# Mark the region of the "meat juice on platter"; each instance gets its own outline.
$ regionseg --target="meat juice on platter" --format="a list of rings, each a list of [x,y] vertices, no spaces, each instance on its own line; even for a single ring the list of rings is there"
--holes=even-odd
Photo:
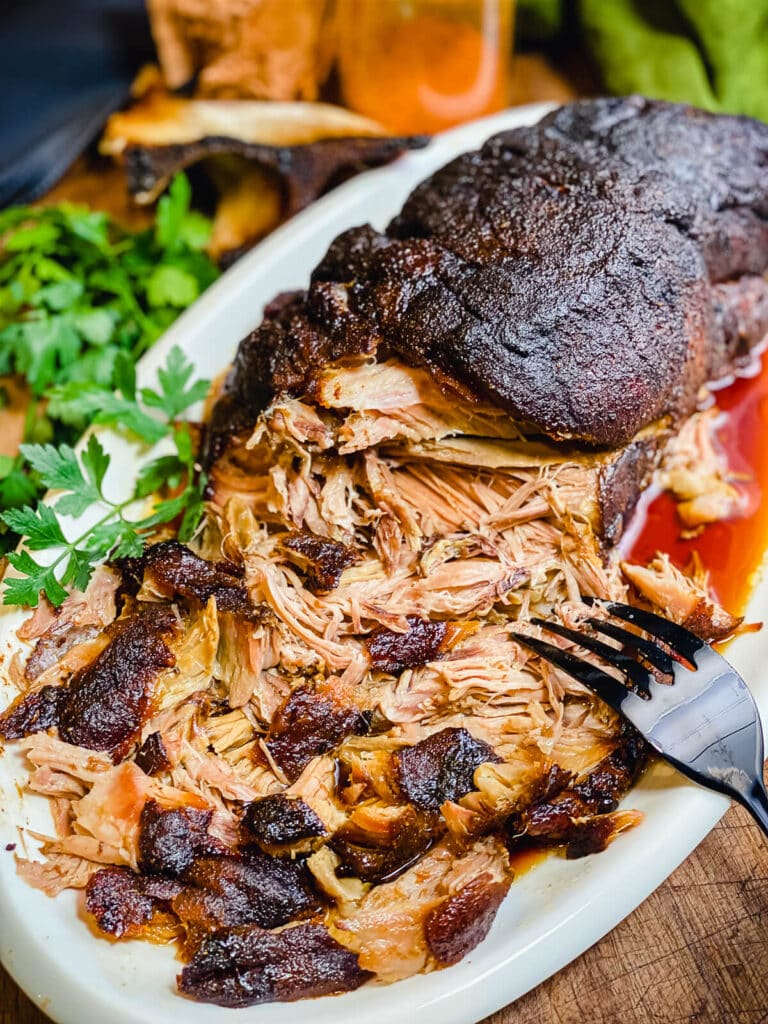
[[[651,561],[659,551],[666,553],[678,568],[683,569],[698,555],[709,576],[710,587],[723,606],[738,614],[744,611],[768,552],[768,503],[762,500],[768,493],[768,461],[762,451],[763,439],[768,437],[768,359],[764,355],[750,370],[716,392],[714,396],[721,414],[718,420],[717,439],[726,454],[728,463],[738,475],[743,500],[737,515],[730,519],[706,525],[690,537],[680,523],[674,498],[666,492],[657,495],[636,513],[640,521],[633,530],[634,537],[626,553],[630,561],[641,564]],[[552,851],[533,844],[511,853],[511,862],[516,878],[531,869]]]
[[[734,633],[743,597],[714,553],[728,530],[747,576],[759,559],[757,491],[766,480],[752,408],[765,408],[766,373],[713,395],[726,412],[700,406],[708,381],[722,381],[747,366],[768,330],[768,125],[632,97],[578,102],[459,157],[417,188],[385,232],[355,227],[334,241],[304,290],[277,297],[238,351],[228,377],[214,397],[203,458],[210,484],[205,525],[189,546],[159,535],[142,555],[100,569],[84,595],[72,595],[56,615],[43,604],[19,631],[32,654],[14,667],[19,696],[0,717],[0,736],[18,743],[30,766],[28,790],[51,797],[55,832],[40,843],[44,861],[18,859],[20,876],[52,896],[67,888],[84,890],[84,910],[106,937],[177,941],[185,964],[177,985],[189,997],[230,1007],[332,994],[451,966],[484,940],[514,877],[546,847],[571,858],[597,853],[643,820],[625,798],[647,761],[644,743],[593,695],[514,641],[536,615],[555,615],[572,627],[595,613],[583,594],[648,604],[714,642]],[[618,548],[640,496],[654,480],[663,491],[627,558]]]
[[[668,493],[659,494],[644,512],[644,521],[628,553],[629,560],[643,564],[653,558],[658,550],[668,553],[676,565],[683,569],[696,552],[710,575],[710,584],[719,601],[736,615],[743,612],[768,548],[768,471],[764,440],[768,435],[768,357],[764,353],[753,374],[737,377],[733,383],[715,392],[714,398],[722,414],[717,436],[733,472],[741,477],[738,484],[743,496],[743,506],[733,518],[710,524],[695,536],[686,536],[676,512],[676,503]]]

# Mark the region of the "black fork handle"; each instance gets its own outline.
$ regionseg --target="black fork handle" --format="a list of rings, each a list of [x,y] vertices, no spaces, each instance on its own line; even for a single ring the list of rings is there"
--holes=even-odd
[[[744,794],[739,792],[734,795],[738,800],[750,813],[768,839],[768,792],[762,780],[755,780],[750,790]]]

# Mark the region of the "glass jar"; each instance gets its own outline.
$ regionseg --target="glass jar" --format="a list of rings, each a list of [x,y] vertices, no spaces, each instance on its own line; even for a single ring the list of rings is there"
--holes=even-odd
[[[514,0],[337,0],[338,72],[343,102],[351,109],[379,121],[395,133],[434,132],[506,107],[511,54]]]

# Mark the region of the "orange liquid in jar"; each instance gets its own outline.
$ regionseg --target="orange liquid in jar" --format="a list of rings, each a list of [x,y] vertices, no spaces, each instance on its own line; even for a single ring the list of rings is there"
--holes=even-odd
[[[339,77],[344,102],[355,111],[377,120],[397,134],[432,133],[503,108],[507,103],[508,77],[512,42],[513,0],[339,0],[338,24],[339,42]]]
[[[768,544],[768,352],[763,355],[761,370],[756,376],[737,378],[731,385],[716,392],[715,401],[724,414],[718,437],[728,456],[728,464],[735,473],[746,477],[737,485],[746,493],[745,512],[741,517],[707,525],[697,537],[683,540],[674,500],[667,494],[662,494],[649,505],[641,531],[627,555],[628,560],[642,564],[653,558],[658,551],[668,553],[675,564],[682,568],[688,564],[694,551],[698,553],[705,568],[709,571],[711,584],[721,604],[733,614],[742,614],[750,595],[756,572],[761,566]]]

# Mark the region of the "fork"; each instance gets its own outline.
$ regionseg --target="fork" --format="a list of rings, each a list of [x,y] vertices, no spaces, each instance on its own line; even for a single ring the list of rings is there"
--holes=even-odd
[[[660,756],[693,781],[737,799],[751,814],[768,837],[768,795],[763,779],[764,743],[759,713],[748,686],[723,656],[688,630],[653,613],[618,602],[583,597],[585,603],[605,609],[613,617],[630,624],[662,642],[668,648],[605,619],[594,617],[587,620],[593,631],[621,643],[621,650],[594,636],[536,617],[530,622],[591,652],[623,674],[630,686],[577,655],[541,639],[516,632],[513,638],[579,681],[625,718]],[[657,673],[670,677],[672,683],[659,681]]]

